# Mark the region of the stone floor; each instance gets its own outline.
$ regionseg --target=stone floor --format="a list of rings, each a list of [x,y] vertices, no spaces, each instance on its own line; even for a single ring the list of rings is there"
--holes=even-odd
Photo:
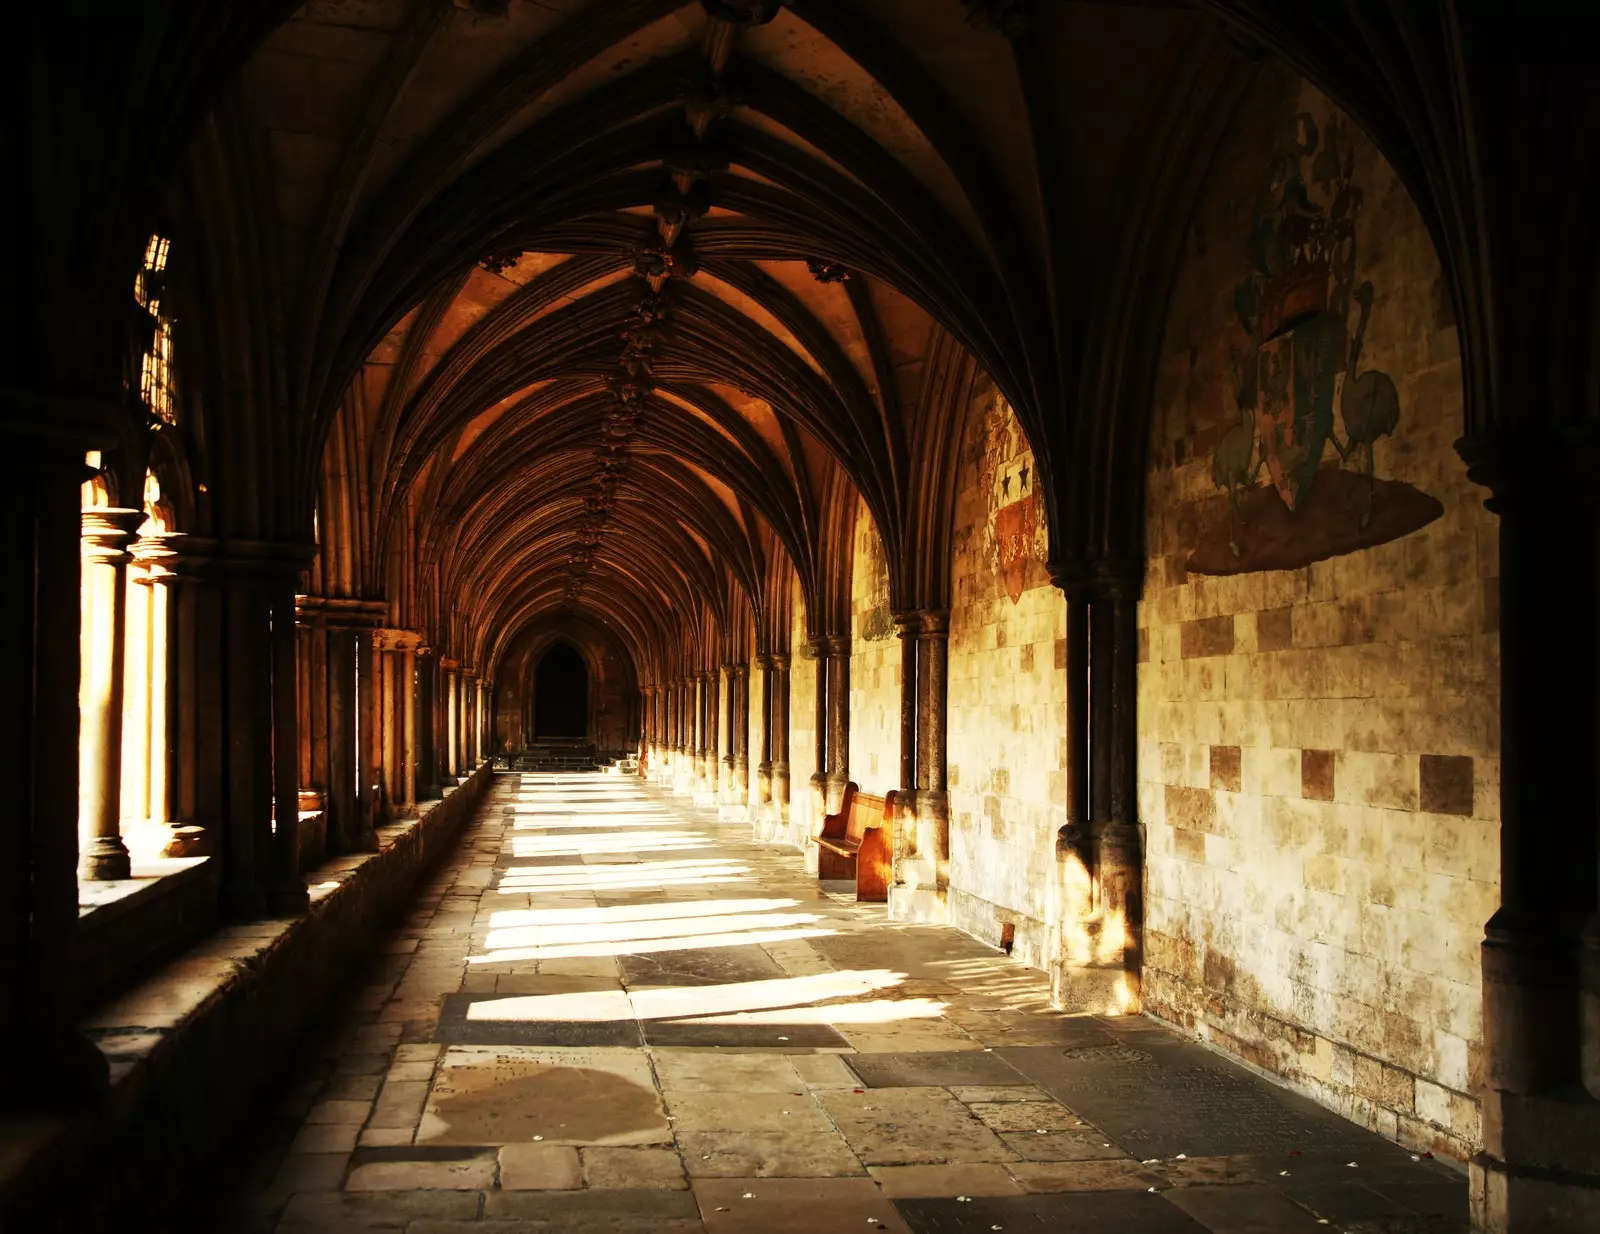
[[[1269,1234],[1324,1231],[1452,1231],[1465,1229],[1466,1182],[1444,1163],[1419,1159],[1143,1019],[1068,1018],[1049,1011],[1046,978],[950,928],[891,925],[883,912],[807,875],[797,852],[749,843],[747,830],[619,776],[502,774],[450,859],[254,1126],[207,1220],[216,1231],[287,1234],[331,1230],[612,1232],[1037,1231]]]

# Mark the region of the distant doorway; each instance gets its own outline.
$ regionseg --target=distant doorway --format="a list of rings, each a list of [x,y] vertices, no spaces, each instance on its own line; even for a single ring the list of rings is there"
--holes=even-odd
[[[588,734],[588,682],[586,665],[576,650],[566,643],[556,643],[541,658],[535,670],[535,740],[584,739]]]

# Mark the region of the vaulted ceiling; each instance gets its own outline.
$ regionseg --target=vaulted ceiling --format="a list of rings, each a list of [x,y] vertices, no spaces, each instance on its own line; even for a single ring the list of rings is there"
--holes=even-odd
[[[542,615],[579,608],[618,633],[636,652],[674,637],[664,622],[727,624],[734,597],[762,610],[775,558],[792,561],[810,617],[827,625],[830,521],[860,494],[884,542],[897,606],[947,604],[948,517],[960,424],[974,381],[989,380],[1013,403],[1034,444],[1053,521],[1066,523],[1055,483],[1074,447],[1070,405],[1102,269],[1118,258],[1119,200],[1137,195],[1166,146],[1138,130],[1181,100],[1228,98],[1216,66],[1236,61],[1193,15],[1149,5],[1018,5],[947,0],[606,0],[311,0],[265,39],[196,141],[179,221],[216,291],[231,277],[270,289],[239,318],[189,324],[195,398],[255,412],[263,427],[238,439],[282,459],[278,480],[215,512],[220,525],[292,524],[316,497],[324,529],[340,523],[350,551],[326,581],[355,593],[395,595],[404,557],[437,564],[436,586],[489,656]],[[274,390],[264,397],[247,357],[272,355]],[[1035,38],[1057,49],[1047,62],[1028,48]]]

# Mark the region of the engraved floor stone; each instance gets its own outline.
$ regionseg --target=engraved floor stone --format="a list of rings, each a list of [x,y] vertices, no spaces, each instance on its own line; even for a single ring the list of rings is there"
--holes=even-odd
[[[1372,1234],[1460,1234],[1467,1190],[1458,1172],[1400,1150],[1139,1017],[1068,1016],[1050,1010],[1048,978],[951,929],[889,923],[883,907],[819,889],[797,852],[749,843],[748,831],[620,776],[561,779],[504,775],[401,929],[354,979],[340,1017],[272,1101],[283,1129],[250,1172],[248,1188],[214,1234],[387,1230],[416,1234],[708,1234],[832,1234],[837,1231],[1080,1231],[1084,1234],[1298,1234],[1312,1227]]]
[[[949,1094],[938,1088],[889,1088],[857,1091],[819,1091],[818,1098],[857,1156],[867,1165],[1002,1161],[1017,1159],[1015,1154]]]
[[[535,1141],[572,1144],[629,1144],[658,1142],[671,1138],[669,1126],[646,1059],[635,1050],[496,1050],[457,1046],[446,1053],[418,1129],[418,1142],[486,1144]]]

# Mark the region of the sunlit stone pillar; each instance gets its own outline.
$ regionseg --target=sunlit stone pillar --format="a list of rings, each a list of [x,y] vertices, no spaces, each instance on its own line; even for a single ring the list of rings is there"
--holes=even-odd
[[[437,673],[438,658],[431,647],[419,645],[416,652],[415,724],[416,728],[416,776],[415,799],[419,802],[437,799],[439,795],[438,766],[435,737],[436,725]]]
[[[828,703],[830,659],[825,638],[808,639],[806,647],[813,659],[815,670],[813,733],[814,767],[809,779],[811,790],[812,826],[814,830],[820,827],[822,816],[826,812],[827,798],[829,707]]]
[[[400,675],[400,654],[396,649],[398,631],[385,630],[378,633],[382,643],[377,662],[381,665],[381,736],[383,797],[385,822],[398,817],[402,814],[402,725],[403,705]]]
[[[385,722],[384,711],[386,658],[384,654],[382,631],[375,628],[367,633],[363,647],[364,657],[362,727],[362,741],[364,758],[362,788],[365,797],[363,814],[372,828],[384,826],[388,820],[387,767],[385,756],[385,739],[389,729]]]
[[[790,726],[789,655],[782,653],[771,653],[772,671],[772,701],[769,709],[772,759],[772,793],[777,806],[779,821],[785,823],[789,820],[791,808],[791,772],[789,736]]]
[[[743,663],[733,665],[732,674],[731,736],[733,776],[733,803],[742,810],[748,805],[749,791],[749,764],[748,749],[749,727],[749,682],[748,667]]]
[[[847,636],[830,635],[827,640],[828,698],[827,702],[828,754],[826,781],[827,812],[833,813],[841,809],[845,787],[850,778],[849,759],[850,640]]]
[[[131,875],[129,855],[120,834],[122,718],[126,615],[126,568],[131,558],[128,549],[146,515],[139,509],[88,508],[82,511],[83,590],[85,615],[81,656],[84,664],[80,710],[81,831],[84,847],[81,863],[83,877],[96,880],[128,879]]]
[[[759,688],[759,704],[749,709],[754,730],[754,743],[758,758],[756,769],[755,797],[751,812],[753,821],[763,819],[773,798],[772,770],[772,733],[771,722],[773,687],[773,673],[770,655],[764,652],[755,654],[753,661],[755,671],[751,686]]]
[[[418,754],[416,644],[414,636],[399,653],[399,680],[402,750],[398,805],[402,815],[409,817],[415,813]]]
[[[713,678],[717,685],[720,707],[722,736],[719,744],[713,746],[713,752],[721,750],[718,791],[719,801],[725,806],[734,804],[734,744],[736,693],[733,663],[723,664]]]
[[[457,682],[460,662],[452,658],[441,659],[445,686],[443,731],[445,738],[444,765],[446,775],[453,780],[458,775],[457,736],[459,694]]]
[[[910,813],[914,828],[891,891],[890,915],[897,920],[946,921],[949,874],[949,821],[946,767],[948,613],[942,610],[922,610],[914,615],[916,638],[902,644],[915,658],[915,800]]]
[[[472,724],[471,693],[472,687],[472,670],[464,663],[457,676],[457,721],[455,733],[455,757],[458,776],[465,778],[471,772],[470,739]]]
[[[696,805],[712,805],[716,804],[716,785],[718,772],[717,755],[717,675],[703,670],[697,674],[699,735],[697,751],[695,791]]]
[[[897,810],[892,846],[894,883],[904,884],[906,875],[905,862],[915,850],[916,834],[916,817],[918,717],[918,635],[921,616],[914,611],[894,614],[897,637],[900,642],[901,660],[899,732],[900,750]]]

